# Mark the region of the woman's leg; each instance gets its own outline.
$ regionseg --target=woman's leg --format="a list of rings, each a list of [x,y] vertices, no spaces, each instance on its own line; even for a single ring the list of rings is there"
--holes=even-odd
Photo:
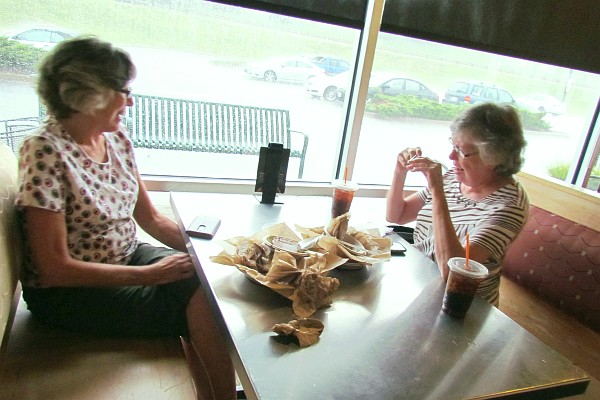
[[[192,346],[197,356],[197,360],[190,360],[189,348],[184,348],[190,364],[190,368],[194,376],[198,398],[204,400],[236,400],[236,391],[235,372],[219,327],[216,323],[202,289],[198,289],[191,298],[186,309],[189,334]]]

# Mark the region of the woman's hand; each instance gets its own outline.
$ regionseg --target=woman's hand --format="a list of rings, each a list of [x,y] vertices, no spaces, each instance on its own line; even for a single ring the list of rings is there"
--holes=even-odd
[[[193,263],[190,257],[187,253],[179,253],[169,256],[168,256],[155,263],[145,267],[149,277],[150,282],[153,284],[163,284],[183,279],[188,278],[194,275],[195,271]]]
[[[386,213],[386,221],[393,223],[402,224],[414,221],[418,213],[424,204],[416,192],[405,197],[404,186],[407,173],[409,170],[411,161],[422,156],[421,148],[417,147],[409,147],[400,152],[397,157],[396,165],[390,189],[386,196],[387,200]]]
[[[420,147],[411,148],[409,147],[400,152],[397,157],[397,168],[409,169],[409,161],[418,157],[422,156],[422,152]]]
[[[442,187],[443,179],[442,168],[442,164],[439,162],[431,159],[427,157],[417,156],[407,161],[407,169],[412,172],[422,172],[425,176],[428,182],[428,186],[431,191],[435,186]]]

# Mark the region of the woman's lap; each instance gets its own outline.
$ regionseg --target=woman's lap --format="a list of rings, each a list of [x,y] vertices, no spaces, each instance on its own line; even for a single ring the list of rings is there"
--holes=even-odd
[[[186,307],[189,300],[200,285],[196,276],[188,279],[156,286],[99,287],[49,288],[42,289],[23,287],[24,298],[33,314],[46,324],[70,330],[104,336],[137,336],[146,337],[187,335]],[[176,251],[170,249],[158,248],[143,243],[138,248],[129,265],[148,265]]]

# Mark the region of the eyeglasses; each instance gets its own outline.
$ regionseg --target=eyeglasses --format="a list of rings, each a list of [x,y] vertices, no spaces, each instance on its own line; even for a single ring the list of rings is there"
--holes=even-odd
[[[465,158],[469,157],[479,154],[479,151],[469,152],[471,153],[465,153],[460,147],[456,146],[452,140],[452,138],[448,138],[449,142],[452,146],[453,150],[454,151],[460,156],[458,157]]]
[[[126,95],[127,98],[131,97],[132,90],[128,88],[122,88],[118,89],[114,89],[117,91]]]

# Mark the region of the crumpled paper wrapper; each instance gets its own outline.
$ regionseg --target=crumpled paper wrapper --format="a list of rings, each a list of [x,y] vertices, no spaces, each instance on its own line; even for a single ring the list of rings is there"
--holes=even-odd
[[[277,235],[296,240],[301,240],[284,222],[266,228],[250,237],[235,237],[219,243],[225,248],[220,254],[210,257],[211,261],[221,264],[235,266],[251,280],[268,287],[292,301],[292,308],[295,315],[301,318],[308,318],[320,308],[332,304],[331,295],[339,287],[339,280],[327,276],[328,272],[347,261],[347,259],[339,256],[334,252],[323,252],[311,251],[309,255],[304,257],[294,256],[288,252],[270,249],[263,243],[263,239],[271,235]]]
[[[316,319],[308,318],[303,318],[298,320],[293,320],[287,323],[283,323],[277,324],[272,327],[272,331],[281,336],[291,337],[292,336],[297,338],[300,347],[307,347],[315,343],[319,340],[321,334],[324,329],[324,326],[322,322]]]
[[[347,259],[352,262],[369,265],[391,259],[391,246],[392,242],[390,238],[380,236],[379,230],[371,230],[361,231],[349,226],[350,213],[346,213],[331,220],[327,227],[324,226],[308,228],[295,225],[296,230],[305,238],[322,235],[317,244],[313,249],[316,251],[324,251]],[[355,245],[361,246],[366,250],[366,254],[362,255],[358,255],[349,251],[346,246],[342,245],[341,241]]]

